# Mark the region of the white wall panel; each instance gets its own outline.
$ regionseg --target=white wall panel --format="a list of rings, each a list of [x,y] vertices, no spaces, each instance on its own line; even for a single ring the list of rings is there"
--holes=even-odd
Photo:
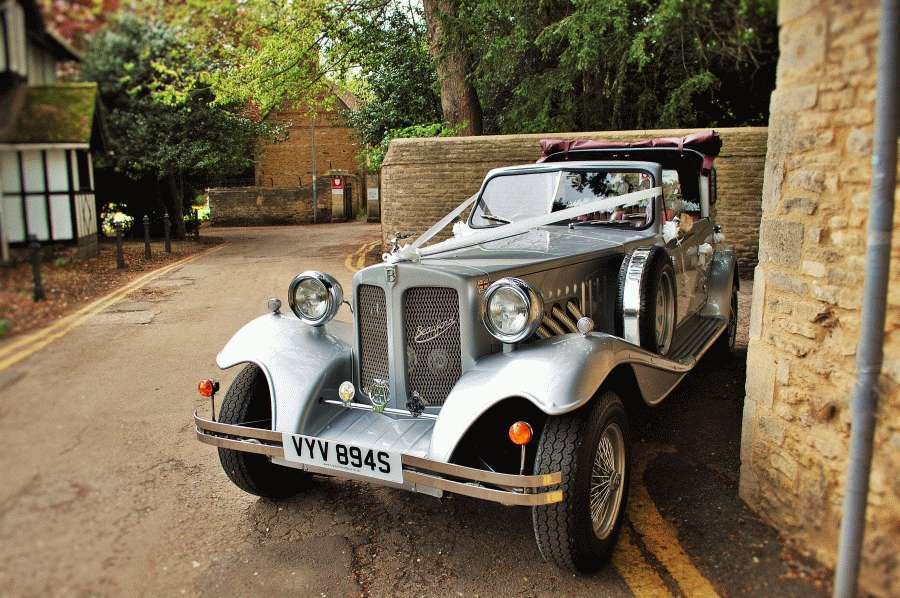
[[[42,155],[40,151],[33,150],[31,151],[25,151],[21,152],[23,161],[24,176],[25,182],[25,192],[44,192],[44,178]]]
[[[66,165],[66,158],[64,150],[47,150],[47,161],[49,188],[50,191],[68,191],[68,179]]]
[[[69,199],[68,195],[50,195],[51,221],[51,225],[54,240],[69,240],[73,239],[72,223]]]
[[[5,228],[7,236],[8,243],[21,242],[26,240],[22,207],[22,202],[20,197],[3,196],[3,212],[5,220]]]
[[[2,179],[3,191],[6,192],[17,193],[21,191],[20,186],[20,178],[17,154],[15,151],[2,151],[0,154],[0,179]]]
[[[73,189],[77,191],[80,189],[79,182],[79,177],[77,159],[77,151],[68,151],[70,165],[72,173],[73,181]]]
[[[49,229],[48,224],[45,198],[42,196],[30,196],[26,198],[26,206],[28,222],[28,234],[34,234],[39,241],[49,240]]]
[[[93,193],[76,195],[75,199],[77,220],[78,238],[88,235],[97,233],[97,224],[95,198]]]

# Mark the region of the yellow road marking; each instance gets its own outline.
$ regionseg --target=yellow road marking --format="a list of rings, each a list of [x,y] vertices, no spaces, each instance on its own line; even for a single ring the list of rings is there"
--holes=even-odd
[[[637,482],[630,500],[629,517],[644,545],[665,568],[687,596],[714,597],[719,595],[712,585],[692,563],[689,556],[678,541],[676,530],[660,515],[643,482],[644,472],[651,458],[666,449],[647,447],[636,461],[633,473]]]
[[[349,271],[354,272],[362,269],[365,265],[365,261],[368,253],[378,245],[381,241],[376,241],[364,244],[348,255],[345,259],[344,265]]]
[[[628,526],[622,526],[620,536],[612,557],[612,563],[622,577],[633,594],[639,598],[648,597],[671,596],[671,593],[657,572],[647,563],[638,547],[633,542]]]
[[[0,348],[0,358],[8,356],[0,360],[0,372],[33,354],[68,333],[90,317],[102,311],[139,288],[179,267],[223,248],[225,243],[192,255],[143,275],[114,291],[94,301],[73,313],[35,332],[19,338]]]

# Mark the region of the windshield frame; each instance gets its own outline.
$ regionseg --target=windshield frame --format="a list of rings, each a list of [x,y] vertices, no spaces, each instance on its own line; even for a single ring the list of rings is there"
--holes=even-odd
[[[604,161],[591,164],[582,163],[574,164],[563,162],[554,162],[552,168],[542,165],[529,168],[501,171],[490,174],[484,180],[478,193],[478,198],[473,204],[466,219],[466,225],[473,230],[481,230],[495,228],[506,224],[474,225],[473,221],[476,212],[483,203],[483,195],[488,185],[493,179],[501,177],[540,173],[558,173],[562,171],[581,172],[587,172],[601,170],[608,170],[618,172],[635,172],[647,174],[651,180],[651,188],[655,188],[658,184],[662,169],[660,165],[655,163],[646,163],[642,165],[618,163],[613,161]],[[650,222],[641,227],[610,226],[602,222],[597,222],[592,225],[616,230],[644,231],[657,226],[660,216],[661,207],[660,196],[653,199],[652,218]],[[563,224],[556,222],[553,226]]]

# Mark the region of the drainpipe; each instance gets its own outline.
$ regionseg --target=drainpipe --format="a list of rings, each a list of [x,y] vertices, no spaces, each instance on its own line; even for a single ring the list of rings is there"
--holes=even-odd
[[[897,91],[899,66],[897,37],[900,20],[900,0],[881,0],[881,6],[874,145],[872,163],[873,175],[868,220],[866,267],[862,302],[861,331],[857,354],[857,380],[853,391],[850,450],[833,597],[850,598],[856,595],[866,511],[877,401],[877,385],[883,362],[883,343],[890,260],[896,178],[898,99]]]

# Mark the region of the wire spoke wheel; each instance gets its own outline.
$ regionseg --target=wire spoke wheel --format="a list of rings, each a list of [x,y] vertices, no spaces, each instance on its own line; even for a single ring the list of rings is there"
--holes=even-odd
[[[600,391],[586,409],[548,418],[542,431],[535,459],[534,473],[542,474],[560,471],[563,477],[561,485],[563,496],[561,502],[533,508],[533,525],[539,550],[545,559],[569,570],[584,573],[596,571],[611,558],[625,515],[628,497],[630,446],[628,416],[620,397],[610,390]]]
[[[624,493],[625,465],[625,446],[622,431],[616,423],[609,423],[601,435],[596,451],[592,469],[589,498],[590,516],[595,536],[601,540],[609,536],[615,524]]]

